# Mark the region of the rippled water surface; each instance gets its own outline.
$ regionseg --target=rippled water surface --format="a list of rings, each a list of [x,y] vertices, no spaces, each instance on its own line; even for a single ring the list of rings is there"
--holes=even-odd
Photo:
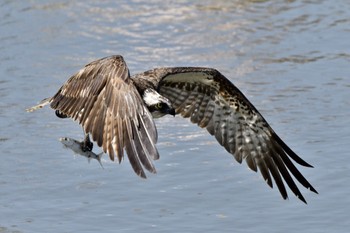
[[[349,186],[350,174],[349,156],[350,118],[350,5],[349,1],[222,1],[218,0],[192,1],[135,0],[130,1],[36,1],[2,0],[0,4],[0,142],[1,149],[0,180],[0,232],[232,232],[349,232],[350,190]],[[123,54],[132,74],[158,66],[202,66],[215,67],[239,87],[261,112],[284,141],[308,162],[314,165],[313,169],[299,168],[320,194],[316,195],[302,188],[308,206],[290,194],[290,200],[284,201],[276,189],[270,189],[258,174],[250,171],[244,162],[241,166],[203,130],[178,117],[167,117],[157,120],[161,159],[155,162],[158,174],[143,180],[134,175],[127,159],[119,165],[103,159],[104,169],[95,161],[88,163],[83,157],[74,157],[71,151],[64,149],[57,138],[64,136],[82,138],[82,130],[77,124],[69,120],[58,119],[49,108],[31,114],[24,112],[26,108],[53,94],[67,78],[89,61],[113,54]]]

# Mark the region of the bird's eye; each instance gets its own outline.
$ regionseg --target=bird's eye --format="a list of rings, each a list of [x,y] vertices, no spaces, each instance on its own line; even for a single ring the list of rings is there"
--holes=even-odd
[[[162,109],[163,107],[163,103],[157,103],[156,106],[157,109]]]

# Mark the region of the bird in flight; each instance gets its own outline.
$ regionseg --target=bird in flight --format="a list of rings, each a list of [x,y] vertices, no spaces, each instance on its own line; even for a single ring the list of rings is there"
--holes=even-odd
[[[39,105],[26,110],[30,112],[48,104],[55,110],[57,116],[63,118],[69,117],[81,124],[86,135],[82,145],[83,151],[91,151],[93,146],[89,136],[107,153],[113,162],[116,157],[120,164],[125,152],[135,173],[146,179],[145,169],[152,173],[157,173],[152,161],[160,158],[156,147],[157,137],[157,131],[153,118],[158,118],[168,114],[174,115],[178,114],[208,131],[240,164],[244,159],[249,168],[255,171],[259,170],[266,183],[272,188],[274,182],[284,199],[288,198],[285,183],[302,202],[307,203],[294,180],[295,179],[302,185],[313,192],[318,193],[296,167],[292,161],[306,167],[312,167],[289,148],[274,131],[263,117],[242,92],[216,69],[197,67],[173,67],[157,68],[132,76],[122,56],[114,55],[91,62],[71,77],[58,91],[54,96],[43,100]]]

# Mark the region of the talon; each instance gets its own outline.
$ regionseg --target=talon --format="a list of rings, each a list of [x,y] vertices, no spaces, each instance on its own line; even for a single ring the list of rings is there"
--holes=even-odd
[[[58,110],[56,110],[55,113],[57,117],[62,118],[66,118],[69,116],[65,114]]]
[[[83,140],[81,148],[84,152],[91,151],[92,151],[93,147],[93,143],[90,141],[89,134],[86,134],[84,141]]]

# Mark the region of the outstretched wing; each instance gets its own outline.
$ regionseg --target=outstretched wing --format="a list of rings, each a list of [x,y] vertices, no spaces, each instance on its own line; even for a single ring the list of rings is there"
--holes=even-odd
[[[191,122],[198,124],[202,128],[206,128],[210,134],[214,135],[219,143],[241,163],[244,159],[251,170],[255,171],[259,170],[269,186],[273,187],[273,178],[284,200],[288,198],[283,179],[298,198],[306,203],[304,198],[293,180],[292,175],[305,187],[316,193],[318,193],[297,169],[289,158],[304,166],[311,167],[311,166],[294,153],[277,135],[258,111],[240,91],[227,79],[222,74],[216,70],[208,68],[178,67],[180,68],[167,68],[149,71],[148,76],[156,76],[159,82],[158,88],[161,95],[169,98],[177,112],[186,118],[190,118]]]
[[[120,163],[123,157],[124,148],[131,164],[135,172],[140,176],[146,178],[143,167],[154,174],[156,171],[151,159],[158,159],[159,155],[155,145],[157,138],[157,131],[152,116],[144,104],[129,75],[129,71],[126,64],[121,56],[111,56],[93,62],[87,65],[68,80],[50,100],[50,106],[55,109],[79,122],[83,127],[85,132],[91,134],[93,140],[97,142],[98,146],[102,147],[104,152],[108,152],[112,161],[116,155]]]

